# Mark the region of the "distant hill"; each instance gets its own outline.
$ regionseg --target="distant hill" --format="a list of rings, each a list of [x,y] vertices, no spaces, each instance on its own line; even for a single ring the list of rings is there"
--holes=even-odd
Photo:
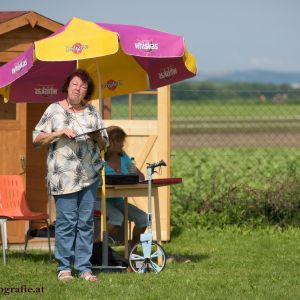
[[[281,84],[300,85],[300,72],[279,72],[263,70],[249,70],[245,71],[238,71],[227,73],[220,75],[202,75],[202,79],[207,80],[216,81],[229,82],[227,81],[234,82],[253,82],[264,83]],[[201,74],[199,77],[201,78]]]

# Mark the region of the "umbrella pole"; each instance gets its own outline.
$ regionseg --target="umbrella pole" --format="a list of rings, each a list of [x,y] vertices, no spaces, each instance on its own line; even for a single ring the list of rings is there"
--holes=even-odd
[[[102,222],[103,229],[102,238],[102,266],[104,267],[108,266],[108,240],[107,223],[106,218],[107,214],[106,203],[106,195],[105,176],[105,167],[103,167],[101,172],[102,178],[102,183],[101,198],[101,202]],[[101,150],[101,156],[103,162],[104,160],[104,150]]]
[[[105,167],[103,167],[101,172],[102,178],[101,202],[102,222],[103,229],[102,234],[102,266],[104,267],[108,266],[108,240],[107,223],[106,216],[107,218],[106,200],[106,196],[105,175]],[[98,80],[98,89],[99,107],[99,111],[102,117],[102,96],[101,83],[101,79],[99,67],[97,59],[95,59],[96,68]],[[105,158],[104,155],[105,151],[103,149],[101,152],[101,156],[103,163]]]
[[[106,195],[105,172],[105,167],[103,167],[101,173],[102,180],[101,197],[101,204],[102,226],[102,266],[92,266],[93,269],[100,270],[103,272],[122,272],[127,270],[127,267],[117,266],[108,266],[108,240],[109,236],[107,230],[107,222],[106,218],[107,216]],[[99,107],[99,111],[102,116],[102,99],[101,84],[101,80],[99,68],[97,60],[95,60],[96,67],[98,80],[98,85]],[[104,163],[105,156],[105,150],[101,150],[101,158]]]
[[[103,112],[102,101],[102,96],[101,77],[99,67],[98,61],[95,59],[96,70],[97,74],[98,82],[98,93],[99,107],[99,111],[101,115],[101,117]]]
[[[122,266],[109,266],[108,263],[108,237],[106,216],[107,216],[106,195],[105,173],[105,169],[103,166],[101,173],[102,180],[101,199],[101,204],[102,226],[102,265],[100,266],[92,266],[92,269],[97,270],[99,270],[103,272],[122,272],[127,271],[127,268]],[[104,162],[104,155],[105,151],[103,149],[101,152],[101,157]]]

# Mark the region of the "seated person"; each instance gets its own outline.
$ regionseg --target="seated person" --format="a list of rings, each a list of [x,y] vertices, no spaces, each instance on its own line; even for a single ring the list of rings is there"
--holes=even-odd
[[[109,146],[105,155],[105,175],[129,174],[129,167],[131,163],[131,159],[123,150],[125,140],[127,135],[119,126],[111,126],[107,128],[109,140]],[[109,235],[113,235],[124,222],[124,198],[107,198],[107,213],[108,219],[107,230]],[[129,203],[128,206],[128,219],[135,223],[132,234],[132,245],[133,245],[140,240],[140,234],[144,232],[147,226],[147,214],[135,206]],[[137,174],[140,180],[144,180],[145,178],[143,174],[137,168]],[[95,205],[96,210],[101,210],[101,201],[97,201]],[[95,234],[98,236],[100,225],[95,223]]]

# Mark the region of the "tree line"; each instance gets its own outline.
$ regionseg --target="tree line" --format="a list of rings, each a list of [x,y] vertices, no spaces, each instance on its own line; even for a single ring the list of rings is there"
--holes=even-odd
[[[207,100],[226,101],[242,99],[243,100],[253,100],[263,102],[270,100],[274,102],[288,102],[288,103],[300,101],[300,88],[295,88],[287,84],[273,84],[259,83],[237,82],[225,82],[203,81],[187,81],[173,84],[171,90],[172,100]]]

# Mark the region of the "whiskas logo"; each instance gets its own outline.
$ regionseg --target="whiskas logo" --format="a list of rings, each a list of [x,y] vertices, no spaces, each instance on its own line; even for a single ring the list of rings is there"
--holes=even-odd
[[[158,76],[160,80],[165,79],[169,79],[176,75],[177,75],[178,72],[177,69],[171,66],[166,68],[164,68],[160,73],[159,71]]]
[[[122,81],[120,80],[117,81],[113,80],[108,80],[104,85],[103,83],[102,88],[107,88],[112,91],[114,91],[118,86],[122,85]]]
[[[40,87],[36,88],[35,89],[35,94],[38,95],[46,97],[54,95],[57,95],[58,91],[59,90],[50,85],[41,85]]]
[[[13,75],[17,73],[23,69],[23,68],[27,66],[27,59],[25,59],[21,61],[15,64],[15,65],[12,69],[11,71]]]
[[[73,52],[75,54],[79,54],[84,50],[88,49],[89,48],[88,45],[83,45],[80,43],[75,43],[74,45],[70,47],[71,46],[66,46],[66,52]]]
[[[154,43],[153,41],[149,40],[141,40],[143,41],[139,41],[135,42],[135,48],[139,50],[142,50],[146,52],[150,52],[154,50],[158,50],[159,48],[158,43]]]

